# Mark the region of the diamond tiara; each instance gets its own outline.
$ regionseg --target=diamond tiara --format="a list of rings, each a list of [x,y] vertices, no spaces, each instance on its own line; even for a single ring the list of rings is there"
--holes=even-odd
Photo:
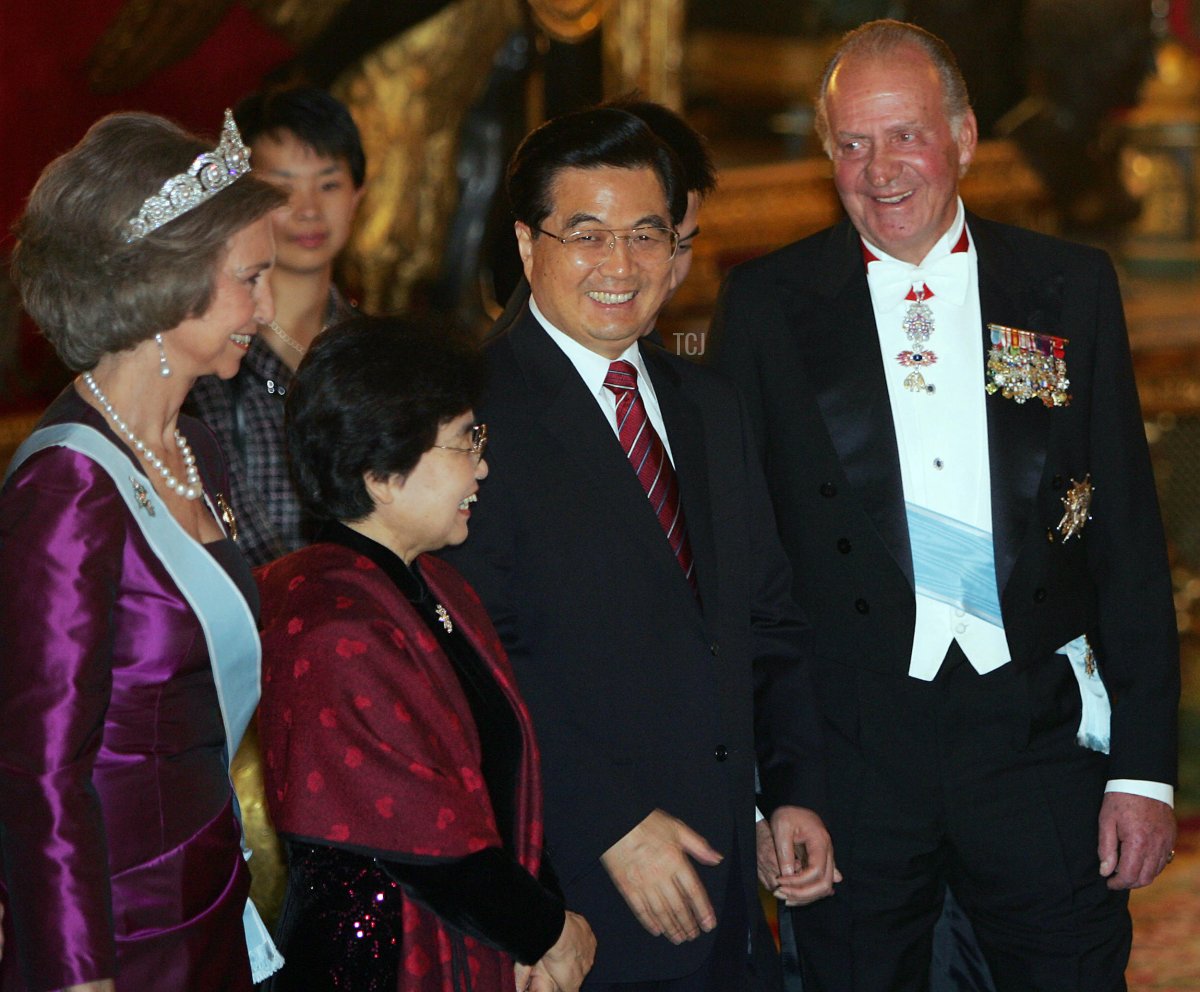
[[[231,110],[226,109],[220,142],[213,151],[198,155],[187,171],[166,180],[159,191],[145,200],[139,212],[126,226],[126,243],[132,243],[194,208],[251,171],[250,150],[243,143]]]

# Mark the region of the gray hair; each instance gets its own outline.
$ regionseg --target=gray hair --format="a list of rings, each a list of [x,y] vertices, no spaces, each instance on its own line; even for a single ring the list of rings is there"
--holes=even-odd
[[[953,54],[944,41],[930,32],[913,24],[889,19],[869,21],[844,35],[833,55],[825,66],[816,100],[815,130],[827,155],[833,154],[826,104],[828,87],[833,73],[849,55],[869,59],[880,59],[906,47],[917,49],[929,59],[941,82],[944,110],[952,132],[956,135],[971,108],[966,84]]]
[[[118,113],[100,119],[75,147],[47,165],[30,195],[26,211],[14,229],[18,239],[12,258],[12,274],[24,307],[70,370],[92,369],[104,354],[125,350],[208,309],[212,302],[217,272],[231,236],[287,201],[284,192],[249,174],[196,207],[133,243],[126,243],[126,224],[148,196],[157,192],[167,178],[185,171],[199,153],[212,150],[216,142],[203,140],[160,117],[142,113]]]

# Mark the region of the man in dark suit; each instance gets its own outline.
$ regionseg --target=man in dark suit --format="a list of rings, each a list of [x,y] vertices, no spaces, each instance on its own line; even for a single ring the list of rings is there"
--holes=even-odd
[[[848,220],[732,271],[713,324],[720,364],[743,388],[800,604],[815,627],[814,676],[829,749],[829,826],[845,881],[833,898],[796,911],[814,989],[918,990],[928,982],[930,936],[948,883],[972,920],[998,989],[1097,992],[1122,989],[1131,936],[1126,890],[1149,883],[1171,859],[1179,662],[1169,572],[1115,275],[1104,253],[977,218],[963,209],[956,187],[977,146],[976,126],[954,58],[935,36],[898,22],[872,22],[847,36],[826,71],[817,116]]]
[[[531,301],[512,327],[487,345],[491,384],[477,415],[489,424],[491,474],[472,513],[471,539],[448,556],[479,591],[510,653],[543,750],[547,847],[569,906],[588,917],[599,946],[588,990],[723,992],[766,987],[775,966],[755,892],[753,726],[782,716],[795,725],[784,752],[758,755],[769,808],[786,803],[812,864],[803,877],[805,899],[828,894],[835,876],[831,848],[818,815],[823,779],[804,658],[806,632],[789,595],[790,575],[774,529],[766,491],[736,392],[714,374],[642,341],[671,290],[678,224],[687,206],[678,161],[641,120],[615,108],[599,108],[561,116],[528,135],[509,166],[508,189]]]

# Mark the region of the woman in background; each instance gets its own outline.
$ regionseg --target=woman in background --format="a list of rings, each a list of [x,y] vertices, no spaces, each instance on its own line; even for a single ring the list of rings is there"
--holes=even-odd
[[[273,992],[348,990],[509,992],[519,990],[575,992],[590,967],[595,941],[584,919],[566,910],[543,864],[539,759],[529,720],[498,637],[474,592],[453,568],[428,553],[464,541],[485,464],[486,427],[474,423],[471,409],[483,384],[479,355],[450,343],[445,334],[392,319],[356,317],[323,333],[301,363],[288,400],[286,435],[296,484],[306,510],[324,522],[315,542],[258,572],[263,606],[264,692],[259,719],[268,806],[288,852],[289,880],[278,935],[288,965],[274,978]]]
[[[178,411],[197,376],[234,376],[252,337],[273,312],[266,276],[274,255],[268,216],[286,197],[249,173],[249,157],[229,113],[217,148],[150,114],[116,114],[97,122],[77,146],[46,168],[19,223],[12,271],[24,305],[67,366],[81,374],[53,403],[14,458],[0,506],[0,802],[7,910],[0,988],[17,990],[250,990],[253,958],[260,976],[270,972],[274,950],[246,901],[248,882],[227,768],[257,699],[259,649],[255,634],[253,581],[234,543],[223,463],[211,433]]]

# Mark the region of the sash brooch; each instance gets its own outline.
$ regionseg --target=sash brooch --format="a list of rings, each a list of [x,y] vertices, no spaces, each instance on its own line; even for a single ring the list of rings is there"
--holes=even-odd
[[[215,499],[221,520],[224,525],[230,539],[236,542],[239,537],[239,530],[235,514],[230,504],[222,493],[217,493]]]
[[[988,323],[991,345],[986,367],[986,390],[989,395],[999,391],[1004,398],[1012,399],[1019,404],[1036,397],[1047,407],[1068,406],[1071,398],[1068,390],[1070,385],[1065,362],[1065,348],[1069,339]]]

